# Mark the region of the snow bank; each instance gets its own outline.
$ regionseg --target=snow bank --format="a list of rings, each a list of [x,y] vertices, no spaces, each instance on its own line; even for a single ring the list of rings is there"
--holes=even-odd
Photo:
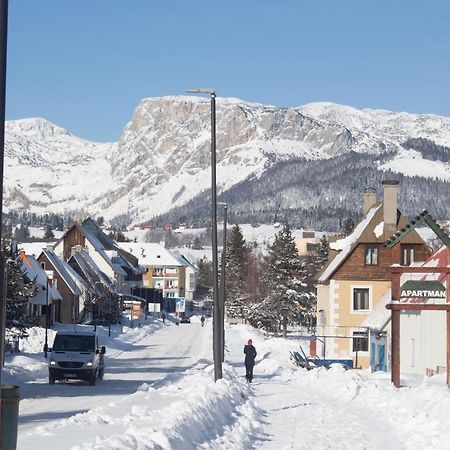
[[[128,448],[190,449],[247,448],[252,444],[249,440],[259,426],[260,421],[259,412],[249,394],[249,386],[237,376],[234,369],[226,364],[224,368],[224,378],[215,384],[213,380],[213,366],[201,363],[178,377],[174,383],[167,379],[158,389],[145,384],[134,394],[130,396],[124,401],[97,408],[51,424],[39,427],[38,433],[43,435],[64,433],[66,429],[73,434],[73,427],[82,428],[85,435],[98,436],[91,442],[87,442],[74,446],[73,450]]]

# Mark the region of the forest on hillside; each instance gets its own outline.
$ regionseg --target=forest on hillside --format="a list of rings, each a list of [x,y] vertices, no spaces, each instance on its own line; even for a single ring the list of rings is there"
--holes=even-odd
[[[399,209],[408,216],[412,217],[427,209],[436,220],[450,218],[450,190],[447,183],[441,180],[407,176],[389,171],[381,171],[376,168],[394,155],[386,154],[382,157],[351,152],[329,160],[310,161],[298,159],[281,162],[272,166],[259,178],[252,177],[221,193],[218,198],[229,205],[229,223],[263,223],[286,222],[296,228],[311,228],[330,231],[341,230],[345,220],[351,218],[356,222],[363,214],[363,194],[366,189],[376,189],[377,197],[381,202],[383,193],[382,181],[386,179],[396,179],[400,182],[399,197]],[[204,191],[186,204],[155,218],[150,222],[155,226],[161,226],[165,223],[186,223],[194,227],[207,226],[210,221],[210,191]]]

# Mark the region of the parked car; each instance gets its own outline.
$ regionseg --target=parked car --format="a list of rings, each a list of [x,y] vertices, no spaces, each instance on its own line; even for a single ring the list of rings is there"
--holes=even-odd
[[[47,349],[50,353],[49,364],[49,384],[54,384],[55,380],[78,379],[88,381],[90,385],[95,385],[97,378],[102,378],[104,373],[105,364],[104,363],[105,346],[99,347],[99,341],[98,336],[95,332],[81,331],[58,331],[55,337],[52,348]]]
[[[180,322],[183,323],[189,323],[191,322],[189,317],[185,316],[181,318]]]

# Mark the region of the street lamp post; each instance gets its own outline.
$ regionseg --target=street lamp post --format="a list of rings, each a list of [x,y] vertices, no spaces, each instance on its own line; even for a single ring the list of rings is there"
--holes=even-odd
[[[50,325],[49,302],[49,280],[52,280],[53,277],[51,271],[45,271],[46,273],[46,317],[45,321],[46,321],[45,333],[44,354],[45,358],[47,358],[48,354],[48,329]]]
[[[109,297],[109,325],[108,334],[109,338],[111,335],[111,331],[112,313],[112,304],[113,294],[115,291],[115,285],[114,281],[110,284]]]
[[[225,270],[226,262],[226,256],[227,234],[227,213],[228,207],[227,203],[223,202],[218,202],[218,205],[223,206],[223,221],[224,225],[223,230],[223,245],[221,265],[220,301],[221,311],[220,310],[221,319],[221,361],[224,362],[225,341],[224,320],[225,313],[226,291],[225,283],[226,277],[226,268]]]
[[[6,88],[7,41],[8,13],[8,0],[0,0],[0,243],[2,236],[2,226],[3,198],[4,153],[5,108]],[[5,336],[6,322],[6,310],[7,288],[5,264],[5,254],[0,250],[0,387],[2,384],[2,366],[4,359]],[[3,426],[3,422],[1,418],[2,414],[0,414],[1,429]],[[0,413],[2,408],[0,401]]]
[[[221,320],[218,293],[218,273],[217,228],[217,199],[216,176],[216,94],[214,89],[210,88],[198,88],[196,89],[187,89],[186,92],[191,93],[202,93],[209,94],[211,98],[211,216],[212,238],[213,293],[213,303],[214,307],[213,316],[213,348],[214,370],[215,381],[222,378],[222,364],[220,342],[221,344],[220,331],[220,326]]]
[[[47,275],[46,282],[46,318],[45,337],[44,350],[44,354],[45,358],[47,358],[48,348],[48,328],[49,324],[48,315],[49,317],[48,310],[49,308],[48,303],[49,297],[48,290],[49,288],[48,277]]]
[[[109,338],[111,335],[111,331],[112,313],[112,293],[110,289],[109,296],[109,321],[108,334]]]

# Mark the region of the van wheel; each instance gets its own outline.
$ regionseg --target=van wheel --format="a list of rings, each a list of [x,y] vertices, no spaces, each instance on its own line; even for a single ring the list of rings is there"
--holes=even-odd
[[[55,383],[55,378],[51,376],[49,376],[49,383],[50,385],[54,385]]]
[[[91,375],[89,382],[90,385],[93,386],[96,384],[97,373],[95,370]]]

